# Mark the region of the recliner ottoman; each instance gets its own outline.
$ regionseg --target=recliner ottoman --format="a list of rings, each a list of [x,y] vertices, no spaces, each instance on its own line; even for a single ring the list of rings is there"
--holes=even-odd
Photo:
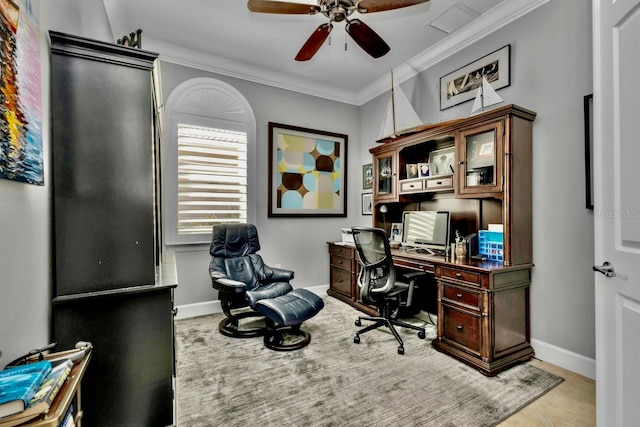
[[[305,289],[296,289],[284,295],[271,299],[264,299],[257,302],[254,309],[265,316],[267,323],[267,330],[264,336],[264,343],[267,348],[278,351],[288,351],[300,349],[308,345],[311,338],[309,333],[300,329],[302,322],[315,316],[324,306],[324,301],[314,293]],[[285,333],[301,337],[297,342],[285,343]]]

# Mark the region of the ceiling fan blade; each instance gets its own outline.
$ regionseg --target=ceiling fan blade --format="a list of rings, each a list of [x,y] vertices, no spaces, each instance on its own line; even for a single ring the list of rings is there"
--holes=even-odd
[[[430,0],[362,0],[357,3],[357,8],[358,12],[363,13],[370,13],[390,10],[402,8],[411,6],[422,3],[428,2]]]
[[[331,23],[324,23],[318,27],[305,43],[300,50],[295,58],[296,61],[306,61],[311,59],[319,49],[325,41],[329,35],[332,29]]]
[[[390,48],[384,40],[368,26],[358,19],[354,19],[347,22],[346,26],[346,30],[355,42],[370,55],[374,58],[378,58],[384,55],[390,51]]]
[[[264,0],[248,0],[247,7],[251,12],[281,14],[309,14],[313,15],[320,11],[320,6],[301,3],[292,3],[280,1]]]

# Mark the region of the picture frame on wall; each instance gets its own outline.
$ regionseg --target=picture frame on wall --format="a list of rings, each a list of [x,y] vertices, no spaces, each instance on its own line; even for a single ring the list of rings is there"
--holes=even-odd
[[[268,217],[347,217],[346,199],[347,193],[347,153],[348,135],[277,123],[269,122],[269,138],[268,159],[269,163],[268,180]]]
[[[362,215],[372,215],[373,209],[373,202],[372,193],[362,193],[361,199],[362,203]]]
[[[362,189],[372,189],[373,187],[373,165],[374,164],[370,163],[362,166]]]
[[[474,99],[478,88],[482,86],[483,76],[495,91],[510,86],[510,44],[509,44],[478,59],[440,78],[440,110],[444,110],[468,101]]]

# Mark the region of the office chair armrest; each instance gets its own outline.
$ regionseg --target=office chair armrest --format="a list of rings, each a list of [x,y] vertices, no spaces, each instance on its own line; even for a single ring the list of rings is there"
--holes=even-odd
[[[270,267],[274,274],[270,277],[270,281],[289,281],[293,279],[294,277],[294,272],[292,271],[280,268],[276,268]]]
[[[212,285],[215,289],[226,292],[237,293],[242,293],[246,291],[247,287],[245,283],[224,277],[212,277]]]
[[[410,272],[412,273],[408,273],[401,275],[405,278],[411,280],[413,280],[418,277],[425,276],[428,274],[424,272]]]
[[[403,274],[404,278],[409,280],[409,287],[406,300],[404,303],[405,306],[408,307],[410,306],[412,302],[416,278],[426,275],[428,273],[420,272],[410,272],[412,273]]]

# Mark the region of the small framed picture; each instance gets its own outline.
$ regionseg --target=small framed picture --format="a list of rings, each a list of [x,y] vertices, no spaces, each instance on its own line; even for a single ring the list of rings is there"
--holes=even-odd
[[[455,173],[454,164],[454,153],[455,147],[445,148],[446,149],[436,150],[432,151],[429,156],[430,164],[430,176],[445,175],[450,175]]]
[[[372,163],[363,165],[362,170],[362,179],[363,184],[362,188],[365,189],[372,189],[373,185],[373,164]]]
[[[362,197],[362,215],[372,215],[373,203],[372,197],[372,193],[363,193],[361,197]]]
[[[419,177],[427,177],[430,175],[429,170],[430,172],[430,167],[429,163],[418,163],[418,167]]]
[[[402,223],[392,223],[391,230],[391,241],[396,242],[402,242],[402,238],[403,230]]]
[[[407,179],[412,178],[417,178],[418,176],[418,165],[416,164],[408,164],[407,163],[406,168]]]

